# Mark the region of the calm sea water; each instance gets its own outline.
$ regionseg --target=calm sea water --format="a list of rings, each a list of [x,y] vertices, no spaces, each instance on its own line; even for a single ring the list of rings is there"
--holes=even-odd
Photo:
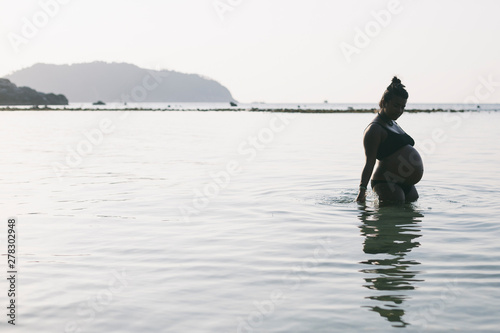
[[[362,133],[373,114],[293,114],[249,112],[0,112],[0,205],[3,221],[0,225],[0,253],[7,253],[7,218],[17,218],[18,271],[15,330],[7,324],[7,279],[0,281],[1,331],[32,332],[259,332],[498,332],[500,307],[499,144],[500,112],[405,114],[398,122],[416,141],[425,165],[425,175],[417,187],[421,197],[415,204],[395,207],[378,207],[377,201],[371,194],[365,206],[354,202],[363,162]],[[2,256],[0,276],[7,276],[7,256]]]
[[[253,109],[264,110],[288,109],[307,110],[348,110],[350,107],[356,110],[363,109],[378,109],[378,103],[238,103],[236,107],[230,106],[229,103],[205,103],[181,102],[167,103],[163,102],[157,103],[128,103],[128,104],[112,102],[105,105],[94,105],[91,103],[72,103],[67,106],[49,106],[53,109],[65,109],[63,108],[76,109],[109,110],[142,109],[165,110],[187,111],[232,109],[241,110],[249,110]],[[485,111],[500,111],[500,104],[486,103],[478,105],[474,104],[446,103],[409,103],[406,108],[408,110],[442,110],[446,111],[450,110]],[[25,109],[31,109],[33,106],[9,106],[10,108]]]

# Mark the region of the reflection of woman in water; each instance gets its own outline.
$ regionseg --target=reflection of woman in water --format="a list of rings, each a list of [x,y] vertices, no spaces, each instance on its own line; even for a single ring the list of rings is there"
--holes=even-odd
[[[380,203],[394,203],[411,202],[418,199],[418,194],[414,185],[419,182],[423,174],[423,165],[420,155],[413,146],[415,142],[395,121],[402,115],[408,98],[408,94],[398,77],[394,77],[384,93],[379,104],[381,109],[365,131],[363,139],[366,159],[365,165],[362,172],[358,195],[356,201],[361,202],[365,201],[367,187],[371,176],[371,184],[373,191],[378,195]],[[378,160],[377,167],[373,173],[376,160]]]
[[[371,211],[367,208],[361,210],[359,218],[362,222],[360,226],[361,234],[365,237],[363,246],[363,250],[367,258],[359,263],[366,265],[361,271],[366,274],[364,287],[370,290],[369,295],[365,297],[369,302],[363,306],[385,318],[395,327],[403,327],[413,323],[404,319],[406,311],[405,300],[410,298],[408,292],[415,289],[415,283],[424,281],[416,278],[420,272],[414,269],[421,263],[405,257],[414,248],[421,246],[417,240],[421,235],[419,223],[423,215],[409,205],[401,209],[397,207],[380,207],[375,211]]]

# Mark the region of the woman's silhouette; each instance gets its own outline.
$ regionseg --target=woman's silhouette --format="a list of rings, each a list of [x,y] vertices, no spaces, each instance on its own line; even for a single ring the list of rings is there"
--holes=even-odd
[[[365,165],[362,172],[358,195],[355,201],[364,202],[367,188],[370,177],[373,190],[378,196],[381,204],[411,202],[418,199],[418,194],[414,185],[419,182],[423,174],[423,164],[420,155],[413,146],[416,142],[395,122],[403,113],[409,95],[398,78],[394,77],[391,84],[386,89],[379,104],[380,110],[377,115],[367,127],[365,131],[363,141],[365,153]],[[375,164],[378,159],[378,163],[375,169]]]

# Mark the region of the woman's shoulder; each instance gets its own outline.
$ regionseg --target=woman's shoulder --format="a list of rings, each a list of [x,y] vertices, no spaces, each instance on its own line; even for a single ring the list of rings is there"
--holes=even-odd
[[[372,123],[369,123],[364,132],[364,139],[366,140],[373,141],[371,140],[378,141],[385,141],[388,135],[387,130],[384,126],[384,125],[378,122],[374,121],[370,122]]]
[[[369,132],[368,131],[376,133],[379,132],[384,132],[387,130],[384,125],[384,124],[378,121],[376,120],[378,119],[374,119],[373,121],[368,124],[365,130],[365,132]]]

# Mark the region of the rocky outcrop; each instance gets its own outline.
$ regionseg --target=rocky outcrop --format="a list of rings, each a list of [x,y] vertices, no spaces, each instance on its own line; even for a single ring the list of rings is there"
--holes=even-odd
[[[42,93],[28,87],[18,87],[7,79],[0,79],[0,105],[68,105],[68,99],[63,95],[58,95],[51,93],[48,94]]]

